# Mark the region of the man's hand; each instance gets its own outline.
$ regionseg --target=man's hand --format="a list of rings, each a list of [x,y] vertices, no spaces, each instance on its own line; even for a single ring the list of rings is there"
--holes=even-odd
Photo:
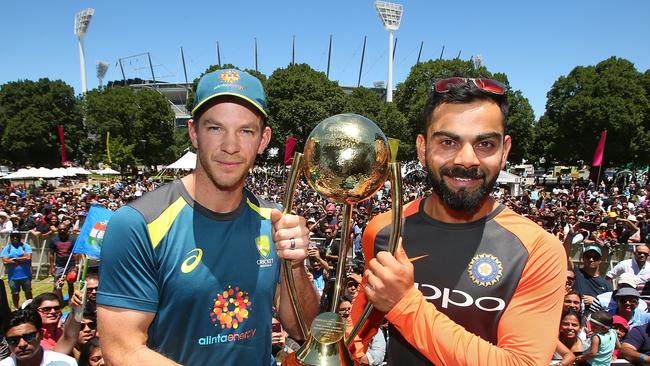
[[[271,220],[273,227],[273,238],[276,248],[277,253],[280,258],[295,261],[300,261],[306,258],[308,254],[309,236],[309,230],[306,224],[306,220],[302,217],[290,214],[284,215],[277,209],[273,209],[271,213]]]
[[[583,302],[585,306],[589,306],[593,304],[596,300],[596,298],[592,296],[588,295],[582,295],[582,302]]]
[[[50,266],[49,272],[51,276],[54,276],[55,272],[55,270],[54,266]]]
[[[414,285],[414,272],[413,267],[404,250],[400,239],[394,256],[387,252],[383,251],[378,253],[376,257],[370,261],[369,265],[364,274],[366,278],[366,284],[364,290],[367,298],[378,310],[386,313],[390,311]]]
[[[79,290],[75,290],[73,295],[70,299],[69,301],[69,305],[72,307],[78,307],[82,306],[83,301],[82,294]]]

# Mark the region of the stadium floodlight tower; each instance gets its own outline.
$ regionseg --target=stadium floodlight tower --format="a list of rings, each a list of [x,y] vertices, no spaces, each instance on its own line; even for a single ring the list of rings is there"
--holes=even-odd
[[[84,53],[83,39],[90,23],[90,21],[94,13],[94,8],[88,8],[77,13],[75,17],[75,23],[74,32],[78,39],[78,44],[80,56],[81,89],[83,95],[87,92],[86,80],[85,57]]]
[[[393,53],[394,43],[394,31],[398,30],[400,25],[403,12],[403,6],[400,4],[381,1],[375,1],[375,7],[382,22],[384,27],[389,33],[388,71],[386,86],[386,102],[392,102]]]

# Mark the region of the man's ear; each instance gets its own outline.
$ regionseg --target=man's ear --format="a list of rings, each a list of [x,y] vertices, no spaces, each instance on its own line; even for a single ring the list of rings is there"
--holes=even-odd
[[[258,149],[257,153],[261,155],[270,142],[271,138],[272,132],[271,128],[269,126],[265,126],[262,131],[262,136]]]
[[[189,119],[188,122],[188,133],[190,140],[192,144],[195,149],[198,149],[197,140],[198,125],[198,121],[196,121],[193,119]]]

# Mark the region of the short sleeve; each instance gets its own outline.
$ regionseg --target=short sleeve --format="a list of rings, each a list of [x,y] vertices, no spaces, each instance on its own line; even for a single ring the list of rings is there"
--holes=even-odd
[[[148,312],[157,312],[159,295],[157,276],[157,267],[154,249],[149,238],[144,217],[136,210],[128,206],[123,206],[113,215],[108,223],[101,250],[100,283],[97,298],[97,304]]]
[[[32,252],[32,248],[28,244],[24,244],[23,247],[25,253],[31,254]]]
[[[1,253],[0,254],[0,258],[7,258],[9,255],[9,246],[12,244],[10,244],[3,248],[3,249]]]
[[[633,327],[630,331],[624,338],[621,342],[627,343],[631,345],[636,349],[641,349],[644,342],[644,337],[642,333],[644,326],[639,326],[637,327]]]

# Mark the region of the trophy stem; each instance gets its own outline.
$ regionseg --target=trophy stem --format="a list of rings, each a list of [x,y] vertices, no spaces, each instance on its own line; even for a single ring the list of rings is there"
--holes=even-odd
[[[346,270],[347,254],[350,241],[351,226],[350,226],[352,207],[350,203],[345,203],[343,207],[342,216],[343,223],[339,248],[335,283],[332,295],[332,299],[330,299],[330,311],[337,313],[338,311],[339,300],[342,293],[343,288],[342,284],[343,280],[347,275]]]
[[[403,203],[402,190],[402,183],[401,168],[398,162],[389,163],[391,186],[391,199],[392,203],[391,207],[392,217],[392,226],[388,246],[388,251],[394,255],[399,240],[401,236]],[[345,345],[347,348],[354,339],[370,315],[373,309],[373,305],[368,303],[361,316],[350,333],[345,340]]]
[[[284,273],[291,300],[292,306],[302,333],[303,338],[308,337],[309,333],[301,307],[299,303],[298,296],[292,271],[292,261],[284,259],[283,262]],[[302,162],[303,154],[296,152],[293,157],[293,161],[287,183],[283,203],[283,215],[291,212],[294,195],[295,195],[296,185],[302,170]]]

